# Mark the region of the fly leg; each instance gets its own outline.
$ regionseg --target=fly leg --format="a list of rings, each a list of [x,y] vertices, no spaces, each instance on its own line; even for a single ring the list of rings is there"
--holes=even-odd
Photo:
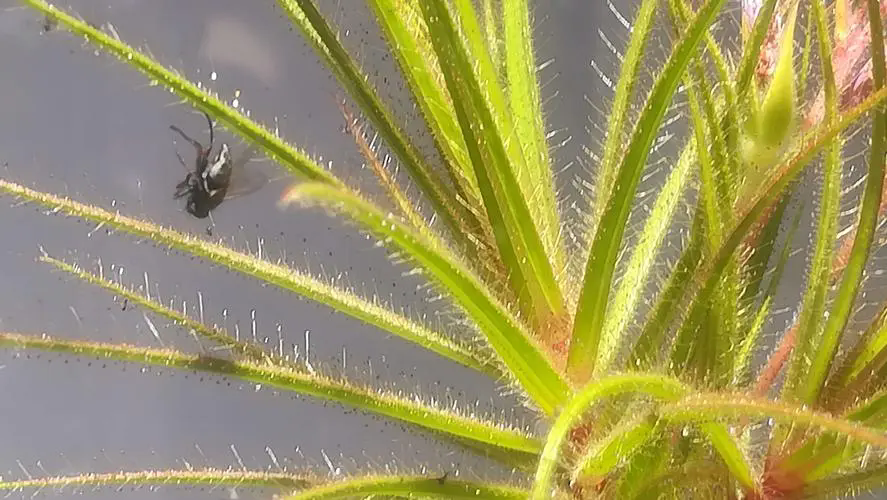
[[[210,139],[209,143],[208,152],[212,150],[214,142],[214,125],[212,121],[210,116],[204,111],[203,113],[207,120],[209,127],[209,131]]]
[[[183,167],[188,174],[190,175],[191,171],[187,166],[183,158],[175,148],[174,151],[177,157],[179,162]]]
[[[211,237],[213,236],[213,229],[215,226],[214,220],[213,219],[211,211],[209,214],[210,224],[210,225],[206,227],[206,234]]]
[[[204,155],[204,149],[201,143],[191,138],[183,131],[175,125],[170,125],[170,129],[176,132],[180,135],[187,141],[192,144],[196,151],[198,156]]]
[[[208,148],[205,149],[202,144],[188,136],[187,134],[175,125],[170,125],[170,129],[176,132],[180,135],[194,147],[196,151],[196,157],[194,170],[199,176],[206,168],[207,160],[211,151],[212,145]],[[190,172],[191,171],[184,162],[177,152],[181,163],[185,166],[186,171]]]
[[[189,172],[184,180],[177,184],[176,189],[174,196],[174,200],[180,198],[192,192],[194,188],[193,188],[191,184],[194,175]]]

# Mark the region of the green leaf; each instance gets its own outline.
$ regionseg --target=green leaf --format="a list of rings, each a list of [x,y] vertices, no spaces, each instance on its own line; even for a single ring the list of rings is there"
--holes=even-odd
[[[697,207],[690,233],[689,240],[682,253],[680,258],[671,271],[664,287],[657,297],[655,305],[648,315],[644,327],[631,352],[627,368],[632,369],[640,369],[647,368],[657,361],[660,356],[665,337],[669,327],[681,312],[681,303],[687,288],[687,283],[691,281],[694,273],[702,257],[703,245],[703,234],[702,230],[703,218],[701,210]]]
[[[853,350],[846,356],[842,365],[829,377],[824,394],[827,399],[828,407],[840,409],[844,404],[866,397],[871,388],[879,386],[883,381],[880,375],[882,370],[887,362],[887,303],[884,303],[880,311],[863,334],[859,338]]]
[[[434,136],[446,166],[450,171],[454,185],[468,201],[480,197],[474,172],[461,131],[455,117],[452,103],[444,85],[436,57],[428,39],[427,30],[414,2],[407,0],[369,0],[369,5],[373,8],[376,18],[388,41],[389,48],[398,61],[400,68],[421,111]]]
[[[394,217],[387,215],[371,204],[355,195],[317,183],[304,183],[291,189],[282,199],[283,203],[297,202],[305,204],[315,203],[344,214],[373,233],[381,240],[397,248],[424,268],[428,275],[448,291],[455,303],[461,306],[471,318],[529,396],[545,413],[551,414],[562,404],[569,394],[569,387],[554,369],[532,337],[508,311],[505,307],[490,294],[488,288],[445,248],[438,247]]]
[[[297,270],[246,254],[145,221],[106,211],[100,208],[50,194],[32,190],[0,178],[0,191],[52,208],[54,213],[59,212],[93,221],[138,236],[149,238],[156,243],[200,257],[310,299],[419,345],[449,359],[493,376],[501,376],[497,368],[482,360],[483,355],[464,345],[457,344],[442,335],[383,306],[377,301],[371,301]]]
[[[572,475],[573,481],[590,479],[599,480],[606,477],[623,464],[633,459],[633,455],[656,436],[655,428],[657,419],[653,414],[642,416],[612,430],[604,439],[590,447],[582,455]]]
[[[712,423],[705,423],[701,425],[701,429],[725,463],[728,469],[732,475],[746,491],[755,492],[759,492],[760,487],[755,481],[751,465],[745,456],[736,440],[723,425]]]
[[[791,196],[787,193],[777,204],[769,216],[767,221],[759,232],[759,236],[750,242],[750,254],[743,264],[745,288],[741,300],[751,302],[757,297],[763,284],[763,280],[774,250],[785,211]]]
[[[871,397],[846,413],[848,419],[869,424],[875,426],[879,426],[884,427],[883,414],[887,408],[887,390],[882,389]]]
[[[311,0],[278,0],[279,4],[303,33],[329,68],[371,121],[381,136],[410,173],[413,179],[432,203],[436,211],[447,223],[455,238],[463,241],[465,222],[471,219],[471,214],[445,189],[446,185],[423,159],[416,147],[410,142],[407,135],[394,120],[392,115],[370,85],[368,80],[341,44],[336,35]]]
[[[687,291],[695,292],[685,324],[672,349],[671,360],[671,368],[679,373],[684,370],[695,341],[691,334],[695,331],[694,325],[699,325],[706,311],[714,290],[734,252],[748,231],[759,218],[782,194],[785,189],[820,149],[829,144],[844,130],[857,122],[860,116],[878,106],[887,96],[885,89],[880,89],[871,95],[856,107],[845,112],[837,123],[824,125],[813,134],[801,142],[798,150],[790,159],[773,172],[762,188],[756,191],[748,202],[747,208],[741,209],[737,224],[727,237],[716,256],[711,260],[696,267],[695,277],[691,281],[693,287],[681,287],[670,299],[677,300]],[[661,331],[662,325],[656,325],[657,331]]]
[[[485,96],[498,95],[493,89],[495,80],[478,80],[475,76],[475,67],[456,31],[446,3],[442,0],[431,0],[420,2],[460,124],[467,143],[489,219],[492,225],[498,247],[506,266],[513,290],[526,317],[535,318],[540,325],[548,324],[552,317],[560,317],[565,311],[564,300],[537,226],[515,173],[517,167],[505,144],[498,119],[496,99],[490,104]],[[481,39],[475,46],[484,46]]]
[[[589,383],[568,402],[556,419],[550,431],[536,471],[533,490],[531,496],[533,500],[546,500],[550,497],[553,486],[553,477],[563,445],[567,442],[570,430],[577,425],[594,403],[622,394],[637,392],[665,401],[676,401],[688,393],[690,388],[677,380],[664,376],[640,373],[634,374],[629,373],[609,376]]]
[[[758,418],[767,419],[819,428],[824,431],[833,432],[850,439],[881,448],[887,449],[887,436],[880,430],[865,426],[853,421],[828,414],[761,398],[750,397],[740,394],[716,394],[694,394],[671,404],[663,405],[660,409],[660,416],[673,422],[708,422],[726,418],[734,419],[747,418]]]
[[[772,302],[781,280],[787,262],[791,253],[794,237],[798,227],[803,210],[799,208],[787,234],[775,268],[770,279],[768,286],[764,294],[760,305],[747,334],[741,340],[736,357],[735,366],[734,385],[740,387],[749,385],[752,381],[752,366],[754,351],[754,347],[760,345],[760,336],[764,324],[771,311]],[[787,197],[781,205],[787,204]]]
[[[648,280],[656,262],[656,255],[673,221],[674,214],[684,197],[684,193],[693,178],[693,167],[696,156],[695,141],[691,140],[682,153],[665,182],[648,216],[626,265],[606,316],[604,325],[600,358],[604,367],[609,367],[614,360],[616,353],[616,343],[625,338],[625,328],[634,318],[640,300],[645,292],[644,285]]]
[[[254,488],[270,488],[280,490],[289,490],[309,487],[317,481],[308,474],[297,474],[282,472],[257,472],[241,470],[222,470],[215,468],[196,469],[190,468],[186,470],[152,470],[131,472],[95,473],[67,476],[60,475],[40,478],[32,478],[21,480],[0,480],[0,491],[19,493],[27,489],[36,490],[35,494],[48,489],[59,491],[67,487],[82,486],[98,490],[103,487],[134,488],[144,485],[163,486],[192,486],[196,488],[219,487],[224,486]]]
[[[887,465],[880,465],[870,469],[854,473],[842,474],[836,477],[815,481],[805,484],[804,489],[805,498],[818,499],[848,498],[865,491],[882,491],[887,482]]]
[[[869,164],[864,194],[860,209],[858,228],[849,260],[821,337],[815,348],[810,369],[801,382],[799,394],[801,400],[810,405],[818,403],[820,394],[829,372],[863,278],[863,272],[870,253],[882,197],[882,187],[885,171],[885,136],[887,132],[887,112],[882,107],[873,111]],[[883,30],[878,1],[868,0],[870,29],[872,34],[872,53],[874,84],[873,93],[877,94],[885,88],[885,66]]]
[[[447,409],[438,408],[409,396],[405,398],[390,392],[359,386],[345,380],[331,377],[304,369],[270,363],[245,360],[231,360],[202,355],[188,354],[169,349],[159,349],[71,340],[56,339],[43,335],[32,336],[0,332],[0,346],[70,353],[75,355],[119,360],[185,370],[192,370],[232,377],[343,404],[385,416],[447,435],[470,440],[484,447],[509,450],[513,453],[538,453],[540,444],[538,440],[517,429],[503,426],[501,422],[488,421]]]
[[[599,352],[599,345],[617,258],[621,249],[624,232],[638,183],[652,145],[669,104],[688,64],[695,54],[697,46],[712,23],[724,0],[709,0],[699,11],[675,47],[665,67],[655,84],[633,134],[618,172],[613,191],[596,232],[586,266],[584,282],[577,308],[568,358],[567,369],[571,379],[580,382],[587,380],[593,373]]]
[[[257,345],[238,340],[217,326],[210,327],[202,322],[194,320],[187,316],[120,284],[95,274],[83,270],[78,267],[43,254],[39,260],[52,265],[56,268],[71,274],[81,280],[87,283],[100,286],[117,296],[121,297],[135,306],[140,306],[153,313],[163,317],[203,338],[225,347],[237,354],[246,356],[255,361],[264,361],[272,358],[272,354],[265,351]]]
[[[229,129],[263,148],[270,157],[295,174],[308,180],[326,182],[333,185],[342,186],[340,181],[301,151],[286,143],[266,128],[244,116],[241,112],[225,103],[173,71],[166,68],[138,50],[41,0],[24,0],[28,5],[62,24],[74,34],[84,37],[88,41],[118,58],[124,63],[142,72],[153,82],[157,82],[171,90],[191,104],[223,122]]]
[[[738,116],[737,95],[732,83],[733,79],[732,73],[722,49],[715,37],[710,33],[705,33],[706,55],[710,58],[718,80],[718,87],[707,83],[706,68],[703,57],[697,58],[696,73],[702,89],[715,89],[723,93],[723,105],[714,102],[712,92],[703,91],[701,95],[708,121],[711,137],[710,141],[715,147],[714,166],[716,170],[720,196],[722,197],[722,208],[725,218],[732,216],[731,207],[736,195],[737,180],[739,168],[738,126],[739,122]],[[680,15],[681,29],[685,28],[691,10],[686,0],[680,0],[676,6]]]
[[[632,26],[631,37],[622,58],[620,74],[616,82],[609,114],[605,141],[594,184],[594,199],[589,200],[590,211],[584,224],[589,232],[587,240],[592,241],[594,231],[598,228],[600,218],[607,206],[619,167],[618,158],[623,153],[626,139],[625,124],[629,111],[629,104],[633,96],[640,68],[642,64],[644,47],[652,31],[653,15],[660,0],[644,0],[639,7]]]
[[[646,489],[652,485],[662,485],[661,476],[664,471],[669,470],[669,460],[672,449],[668,442],[669,434],[664,434],[649,441],[633,455],[625,466],[625,474],[621,477],[618,486],[618,498],[633,499],[662,498],[655,495],[648,495]]]
[[[546,252],[550,257],[554,267],[559,271],[565,266],[564,250],[561,240],[561,226],[554,178],[548,151],[547,134],[537,76],[536,58],[532,44],[531,15],[527,0],[509,0],[502,3],[507,96],[514,129],[512,136],[515,143],[523,149],[522,154],[526,162],[526,174],[517,176],[540,233]]]
[[[501,32],[500,19],[501,13],[499,8],[500,0],[483,0],[482,2],[484,35],[489,53],[497,74],[504,75],[504,51],[503,47],[504,42]]]
[[[698,90],[707,93],[703,71],[697,71],[697,79],[689,71],[684,80],[686,88],[695,140],[697,145],[699,168],[699,195],[705,227],[704,232],[706,255],[712,255],[717,249],[723,237],[724,228],[729,222],[730,199],[722,188],[723,184],[716,180],[717,175],[710,152],[717,152],[717,147],[709,138],[718,136],[716,130],[711,130],[718,125],[703,112]],[[713,378],[709,378],[710,370],[733,358],[724,352],[731,349],[735,333],[737,310],[735,296],[731,293],[734,289],[732,281],[723,283],[716,293],[716,298],[709,313],[707,338],[710,349],[700,351],[696,357],[697,371],[705,375],[699,378],[709,379],[714,383],[720,383],[725,380],[724,373],[731,371],[729,367],[721,370]]]
[[[526,491],[516,487],[492,483],[488,481],[470,481],[451,477],[446,473],[437,477],[401,475],[351,477],[346,479],[305,489],[297,493],[279,497],[283,500],[321,500],[345,498],[408,497],[459,499],[469,500],[486,499],[521,500],[526,498]]]
[[[804,31],[805,37],[804,46],[802,52],[800,76],[798,87],[797,95],[803,98],[806,94],[811,61],[811,55],[813,51],[812,45],[814,22],[818,22],[817,16],[808,11],[807,20]],[[818,36],[822,36],[822,32],[818,31]]]

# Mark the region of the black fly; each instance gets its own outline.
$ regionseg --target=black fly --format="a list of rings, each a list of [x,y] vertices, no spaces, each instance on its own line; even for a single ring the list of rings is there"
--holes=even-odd
[[[225,200],[230,184],[233,166],[228,145],[223,143],[220,149],[213,155],[213,148],[214,144],[213,123],[209,115],[203,112],[209,125],[210,141],[208,147],[204,148],[202,144],[191,138],[175,125],[170,125],[171,129],[179,134],[195,148],[196,157],[193,171],[189,170],[182,156],[176,152],[179,161],[186,170],[187,174],[184,180],[177,184],[174,196],[175,200],[186,196],[186,211],[198,218],[205,218],[214,209]]]

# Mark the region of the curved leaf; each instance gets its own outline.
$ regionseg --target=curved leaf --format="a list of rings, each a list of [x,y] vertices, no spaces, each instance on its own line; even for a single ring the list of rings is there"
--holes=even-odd
[[[471,318],[516,379],[531,398],[545,413],[552,414],[566,399],[570,391],[566,383],[554,369],[532,337],[508,311],[504,306],[488,293],[488,289],[453,255],[445,248],[438,247],[394,217],[387,215],[368,202],[354,195],[317,183],[304,183],[290,189],[281,200],[283,204],[298,202],[304,204],[318,203],[328,208],[345,214],[375,234],[380,239],[396,247],[421,265],[430,276],[449,292],[454,302],[462,307]]]
[[[595,402],[624,393],[638,392],[664,401],[675,401],[689,393],[690,388],[674,379],[664,376],[638,373],[609,376],[609,377],[591,382],[574,396],[567,404],[558,416],[549,432],[536,472],[531,499],[536,500],[549,499],[553,488],[553,477],[563,445],[567,442],[570,430],[577,424]]]

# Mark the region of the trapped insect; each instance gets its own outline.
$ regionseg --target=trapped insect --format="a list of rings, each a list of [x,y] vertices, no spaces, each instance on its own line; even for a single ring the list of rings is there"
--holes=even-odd
[[[233,161],[228,144],[223,143],[217,152],[213,153],[214,141],[214,125],[208,114],[204,112],[209,128],[210,143],[206,148],[199,142],[191,138],[175,125],[170,125],[171,129],[179,134],[195,148],[196,154],[193,170],[189,169],[181,155],[176,151],[177,158],[187,172],[185,179],[177,184],[174,199],[186,198],[186,211],[198,218],[205,218],[225,200],[234,196],[246,194],[260,188],[268,179],[258,172],[254,172],[249,176],[244,175],[244,165],[250,158],[254,150],[250,148],[237,162]],[[233,184],[238,185],[232,189]]]

